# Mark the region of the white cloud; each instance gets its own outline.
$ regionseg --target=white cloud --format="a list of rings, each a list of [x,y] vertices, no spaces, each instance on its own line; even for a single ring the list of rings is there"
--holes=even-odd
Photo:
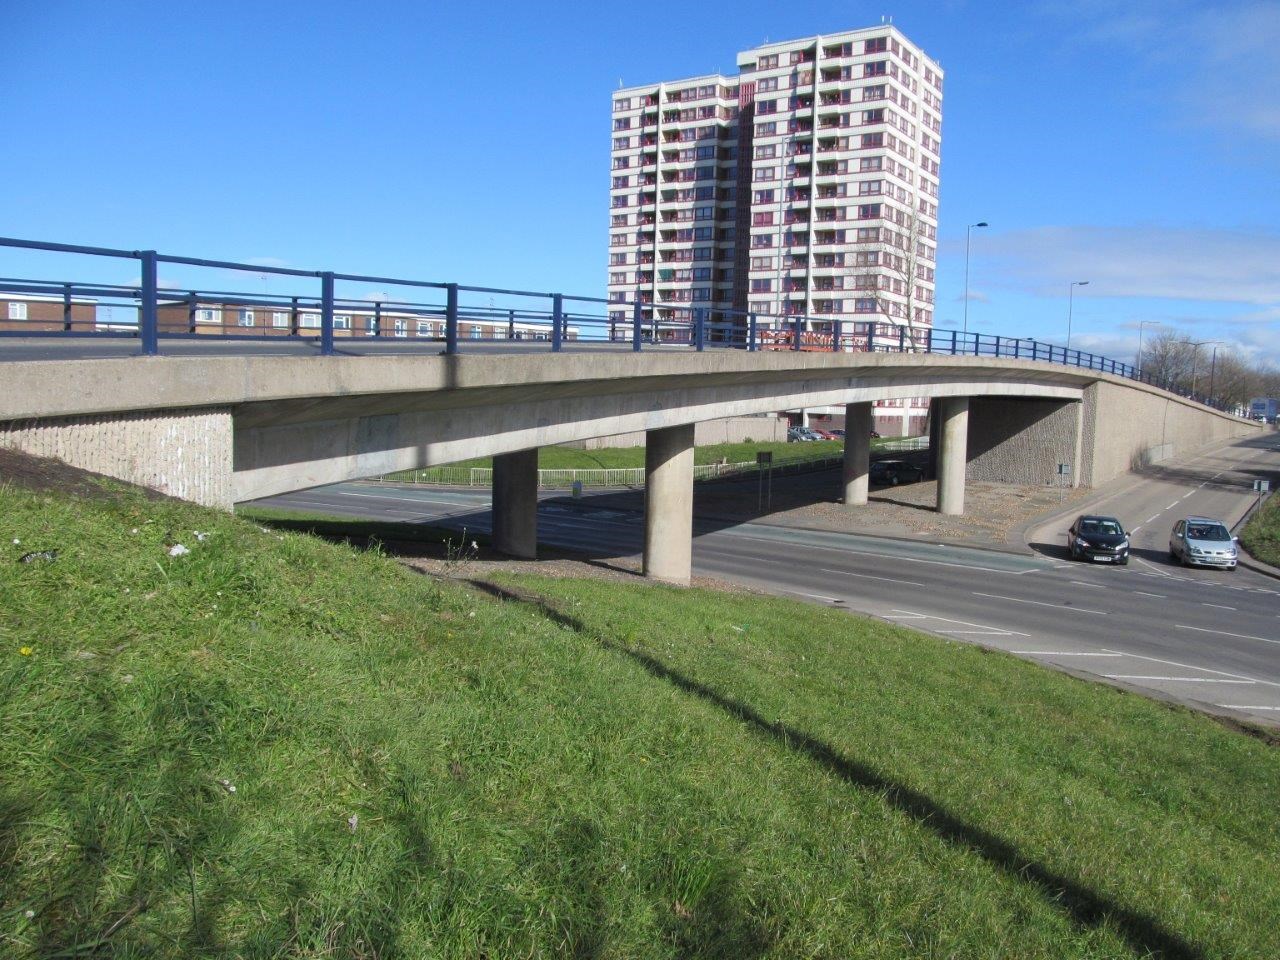
[[[1122,7],[1102,0],[1077,0],[1071,3],[1040,4],[1041,13],[1060,22],[1072,50],[1096,57],[1098,44],[1122,48],[1149,73],[1154,89],[1153,101],[1175,108],[1174,118],[1179,125],[1194,123],[1280,141],[1280,59],[1275,52],[1280,46],[1280,4],[1272,0],[1247,0],[1210,4],[1188,0],[1132,0]],[[1160,92],[1172,85],[1170,95]]]
[[[1140,297],[1253,304],[1270,309],[1280,306],[1280,235],[1221,230],[1148,227],[1082,227],[1044,227],[993,234],[984,245],[983,256],[998,261],[996,270],[984,270],[990,284],[992,273],[1010,286],[1039,295],[1064,296],[1071,281],[1089,280],[1088,290],[1076,288],[1075,296]]]

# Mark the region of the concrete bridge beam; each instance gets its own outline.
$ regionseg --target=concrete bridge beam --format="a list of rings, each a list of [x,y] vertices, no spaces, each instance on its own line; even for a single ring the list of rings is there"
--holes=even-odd
[[[493,456],[492,496],[493,545],[496,550],[510,556],[525,559],[535,559],[537,554],[537,521],[538,449],[507,453]]]
[[[694,425],[688,424],[646,432],[645,530],[643,572],[646,577],[687,586],[691,578],[694,443]]]
[[[866,504],[868,500],[870,437],[873,417],[872,402],[846,404],[845,418],[844,458],[842,468],[843,502],[849,506]]]
[[[942,399],[939,404],[940,413],[936,503],[938,512],[947,515],[963,515],[964,509],[965,477],[966,479],[969,402],[968,397],[952,397]]]

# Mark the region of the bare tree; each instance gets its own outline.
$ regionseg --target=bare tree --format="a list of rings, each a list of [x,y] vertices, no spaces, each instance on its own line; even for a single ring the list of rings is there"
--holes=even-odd
[[[1173,331],[1163,331],[1150,337],[1143,346],[1141,361],[1141,369],[1144,375],[1160,386],[1181,391],[1189,390],[1194,372],[1195,348],[1190,342]]]
[[[932,301],[923,281],[932,279],[933,247],[925,224],[912,209],[902,210],[887,205],[889,225],[880,227],[878,243],[856,252],[852,273],[855,296],[875,300],[875,313],[888,318],[890,322],[906,327],[909,346],[913,353],[927,343],[929,325],[918,320],[917,314],[932,308]]]

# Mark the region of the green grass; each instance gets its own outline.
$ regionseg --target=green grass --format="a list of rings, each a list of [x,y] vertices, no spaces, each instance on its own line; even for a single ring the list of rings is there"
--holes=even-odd
[[[1270,957],[1280,955],[1280,841],[1275,818],[1280,758],[1273,746],[1191,713],[1071,679],[1005,656],[789,601],[626,583],[497,575],[473,587],[429,580],[378,554],[126,492],[108,503],[69,500],[0,487],[0,955],[7,957],[996,957]],[[25,551],[59,549],[56,561],[16,563]],[[192,553],[167,556],[175,539]]]
[[[1253,516],[1241,531],[1240,539],[1248,553],[1261,562],[1280,567],[1280,499],[1272,495],[1258,512]]]

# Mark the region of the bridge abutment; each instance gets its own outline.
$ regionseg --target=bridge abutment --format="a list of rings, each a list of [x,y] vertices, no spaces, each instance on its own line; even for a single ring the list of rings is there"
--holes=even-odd
[[[648,431],[646,436],[645,536],[644,541],[643,574],[648,577],[680,585],[689,585],[691,578],[694,442],[694,425],[689,424]]]
[[[37,456],[55,458],[73,466],[153,489],[169,496],[228,511],[233,507],[233,432],[231,411],[223,408],[145,412],[129,412],[71,417],[53,417],[0,422],[0,444]]]
[[[538,449],[527,450],[494,456],[492,481],[493,543],[495,549],[510,556],[525,559],[535,559],[537,554],[537,521]]]

